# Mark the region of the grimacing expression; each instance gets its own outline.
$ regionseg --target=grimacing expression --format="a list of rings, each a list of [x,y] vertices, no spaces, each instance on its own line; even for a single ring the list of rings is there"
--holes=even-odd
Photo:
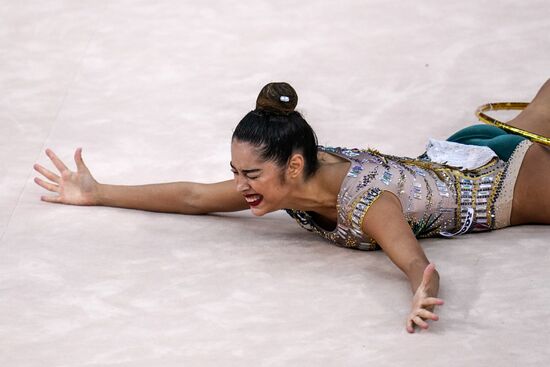
[[[249,204],[253,214],[259,216],[282,208],[281,203],[290,188],[284,184],[284,170],[274,162],[262,160],[257,148],[249,143],[233,140],[231,147],[231,169],[233,173],[237,191],[243,195]]]

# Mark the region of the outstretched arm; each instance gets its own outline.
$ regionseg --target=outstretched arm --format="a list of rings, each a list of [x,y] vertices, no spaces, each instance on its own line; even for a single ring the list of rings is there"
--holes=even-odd
[[[74,159],[77,167],[77,171],[70,171],[54,152],[48,149],[46,153],[59,172],[59,175],[38,164],[34,164],[34,169],[50,181],[35,177],[35,182],[55,195],[42,196],[42,200],[47,202],[77,205],[98,205],[137,209],[160,212],[167,212],[187,214],[205,214],[211,212],[224,212],[244,210],[249,207],[243,196],[236,191],[233,180],[210,184],[206,184],[190,182],[179,182],[132,186],[112,185],[101,184],[96,181],[82,159],[82,149],[78,148],[75,153]]]
[[[443,300],[436,298],[439,287],[439,276],[434,265],[430,264],[406,220],[403,214],[399,200],[391,192],[384,192],[372,205],[365,216],[362,227],[365,233],[374,238],[394,264],[404,272],[408,278],[414,295],[411,312],[407,318],[407,331],[413,334],[415,324],[427,330],[428,326],[425,320],[429,319],[437,321],[439,317],[432,312],[435,305],[443,305]]]

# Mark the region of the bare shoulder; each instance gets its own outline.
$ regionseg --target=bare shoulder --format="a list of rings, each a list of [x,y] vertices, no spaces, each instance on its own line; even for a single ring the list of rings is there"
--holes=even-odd
[[[329,164],[336,163],[340,163],[345,162],[349,163],[350,162],[346,159],[326,152],[320,151],[318,151],[317,156],[319,160],[319,161],[324,162]]]
[[[244,210],[250,208],[242,194],[237,191],[235,185],[234,180],[227,180],[220,182],[207,184],[199,183],[195,184],[191,201],[192,205],[196,210],[197,213],[204,214],[214,212],[231,212]]]

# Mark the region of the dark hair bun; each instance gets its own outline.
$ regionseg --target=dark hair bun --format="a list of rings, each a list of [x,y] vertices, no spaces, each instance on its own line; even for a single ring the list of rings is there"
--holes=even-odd
[[[278,114],[287,115],[293,112],[298,102],[298,97],[296,92],[292,86],[285,82],[272,82],[263,87],[258,96],[256,103],[256,110],[264,110]]]

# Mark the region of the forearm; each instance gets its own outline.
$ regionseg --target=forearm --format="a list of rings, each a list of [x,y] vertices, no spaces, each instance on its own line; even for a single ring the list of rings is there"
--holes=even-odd
[[[194,183],[188,182],[174,182],[172,183],[150,184],[146,185],[130,186],[99,184],[97,192],[97,205],[108,206],[159,212],[164,212],[190,214],[199,214],[199,209],[192,206],[193,188]]]

